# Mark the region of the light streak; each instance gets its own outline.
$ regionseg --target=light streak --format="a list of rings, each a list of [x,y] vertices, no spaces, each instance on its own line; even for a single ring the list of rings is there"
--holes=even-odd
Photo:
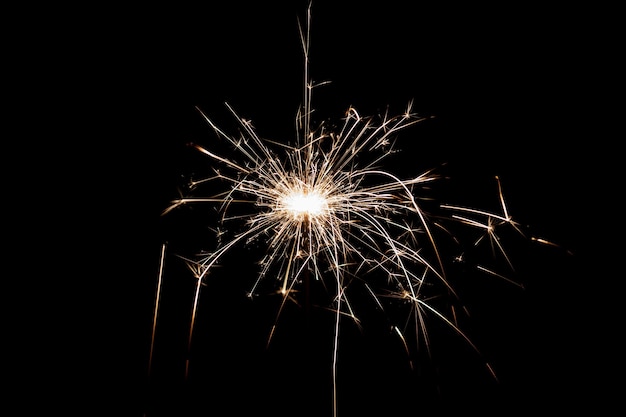
[[[158,308],[159,310],[161,291],[164,265],[165,257],[166,246],[164,243],[161,248],[160,260],[159,267],[159,272],[157,288],[155,299],[155,304],[151,337],[151,341],[148,364],[148,376],[150,376],[152,370],[152,366],[154,349],[156,330],[158,314]]]
[[[191,348],[202,287],[210,272],[228,252],[242,246],[259,243],[268,250],[259,262],[259,272],[248,293],[249,298],[258,297],[262,284],[269,283],[282,298],[268,338],[270,343],[284,307],[301,286],[320,281],[332,292],[332,305],[327,307],[335,314],[332,366],[333,394],[333,416],[337,415],[337,389],[340,326],[345,318],[361,324],[350,294],[351,286],[364,285],[375,306],[382,310],[387,305],[382,299],[396,300],[406,310],[411,326],[391,326],[408,352],[407,332],[413,333],[417,343],[423,343],[429,348],[427,321],[430,317],[441,320],[478,352],[478,348],[457,324],[456,311],[447,314],[430,303],[433,292],[456,294],[448,275],[447,260],[463,258],[441,253],[437,231],[447,230],[444,223],[450,221],[482,232],[473,245],[489,242],[512,270],[512,264],[496,232],[507,226],[522,234],[518,224],[511,218],[503,196],[500,179],[496,177],[500,210],[496,212],[443,203],[437,207],[450,216],[428,211],[420,192],[441,178],[432,169],[406,180],[385,169],[385,159],[394,153],[394,140],[399,133],[427,119],[414,113],[410,102],[404,112],[396,116],[385,114],[378,118],[361,116],[355,108],[349,107],[339,129],[329,128],[324,124],[312,125],[312,90],[325,83],[314,84],[309,76],[310,12],[308,8],[306,28],[299,27],[304,57],[304,99],[296,118],[296,133],[292,144],[283,144],[262,138],[249,121],[239,115],[231,105],[225,104],[241,130],[237,136],[229,134],[198,108],[201,115],[218,137],[231,145],[234,153],[228,157],[196,144],[192,145],[215,164],[215,176],[191,183],[192,190],[218,182],[227,186],[221,192],[205,197],[191,195],[174,200],[164,214],[189,204],[215,203],[221,218],[217,247],[211,252],[186,260],[196,279],[188,344]],[[477,270],[521,286],[501,272],[479,265]],[[487,363],[488,372],[495,377],[494,369]],[[551,243],[541,239],[533,239],[538,242]]]

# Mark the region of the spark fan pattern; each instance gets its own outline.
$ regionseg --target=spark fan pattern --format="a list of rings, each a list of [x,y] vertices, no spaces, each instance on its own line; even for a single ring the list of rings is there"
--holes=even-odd
[[[234,152],[229,157],[197,144],[192,145],[214,165],[214,175],[191,183],[191,193],[172,202],[164,214],[190,204],[215,204],[221,217],[217,248],[194,259],[184,257],[197,279],[188,342],[191,347],[197,310],[200,303],[203,284],[227,252],[255,243],[267,249],[259,264],[259,273],[252,282],[248,295],[252,298],[259,296],[261,286],[269,285],[282,296],[274,327],[267,330],[270,343],[284,307],[308,280],[322,283],[330,294],[331,305],[327,306],[334,314],[333,413],[337,413],[336,385],[340,326],[347,319],[360,326],[359,314],[351,297],[352,289],[359,285],[381,311],[392,302],[402,306],[408,320],[391,328],[409,350],[408,333],[416,337],[416,343],[428,346],[427,321],[433,318],[442,322],[478,351],[456,322],[455,311],[442,311],[431,302],[435,295],[446,294],[457,297],[449,276],[449,262],[460,259],[463,253],[444,253],[439,239],[457,240],[445,224],[452,223],[477,231],[469,246],[488,245],[513,269],[498,234],[503,226],[523,234],[510,216],[497,177],[494,197],[500,209],[495,212],[435,202],[427,199],[427,190],[440,179],[434,169],[406,179],[386,169],[385,163],[395,152],[394,143],[399,133],[427,119],[413,112],[410,102],[404,113],[394,116],[364,117],[354,108],[349,108],[338,128],[312,124],[312,91],[324,83],[314,85],[309,76],[309,42],[310,8],[300,33],[304,57],[304,98],[296,118],[294,143],[284,144],[264,139],[247,120],[226,104],[239,127],[238,135],[230,135],[199,109],[200,114],[221,140],[226,140]],[[507,277],[508,273],[477,264],[478,270],[520,285]],[[219,192],[206,196],[198,195],[203,186],[227,185]]]

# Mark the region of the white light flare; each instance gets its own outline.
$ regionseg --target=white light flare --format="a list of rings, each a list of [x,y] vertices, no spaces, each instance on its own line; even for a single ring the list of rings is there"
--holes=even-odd
[[[319,192],[315,190],[308,191],[292,190],[292,191],[283,196],[278,202],[277,211],[285,212],[287,215],[291,216],[294,221],[302,222],[324,214],[328,212],[329,208],[327,199]]]

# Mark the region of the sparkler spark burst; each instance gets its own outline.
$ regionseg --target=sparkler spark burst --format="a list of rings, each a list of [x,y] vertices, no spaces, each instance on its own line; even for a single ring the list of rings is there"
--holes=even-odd
[[[394,325],[392,329],[407,347],[406,336],[409,332],[428,347],[427,318],[441,320],[477,351],[474,345],[456,323],[456,311],[446,312],[432,304],[433,295],[442,293],[456,295],[449,276],[449,263],[463,255],[443,253],[440,239],[456,240],[446,226],[447,222],[467,227],[476,232],[470,246],[488,245],[513,269],[498,233],[504,226],[522,234],[518,224],[510,217],[497,176],[497,198],[499,209],[495,212],[448,204],[435,204],[426,198],[429,186],[440,178],[433,170],[405,179],[384,168],[387,158],[396,152],[394,142],[400,132],[426,119],[413,112],[411,102],[402,114],[394,116],[364,117],[354,108],[349,108],[338,128],[321,123],[312,127],[311,91],[324,83],[314,84],[308,75],[310,8],[306,26],[300,32],[304,56],[304,100],[297,113],[294,143],[284,144],[264,139],[249,121],[239,115],[231,105],[225,104],[239,127],[238,135],[228,134],[198,108],[200,114],[217,135],[232,147],[233,155],[225,156],[197,144],[192,145],[209,158],[215,175],[191,183],[191,194],[173,201],[164,214],[192,203],[215,204],[221,217],[217,247],[192,259],[185,258],[197,281],[189,337],[190,345],[202,286],[227,252],[255,243],[267,249],[259,262],[259,273],[252,281],[248,295],[251,299],[262,293],[261,286],[266,283],[282,296],[275,323],[267,335],[270,342],[285,305],[307,281],[322,283],[330,295],[331,305],[327,306],[335,315],[333,374],[333,387],[336,383],[340,323],[349,319],[359,326],[359,314],[351,297],[352,288],[359,286],[382,311],[392,302],[401,306],[407,314],[409,325]],[[505,276],[509,273],[477,264],[478,270],[521,285]],[[203,197],[197,193],[203,186],[226,185],[220,192]],[[336,415],[336,392],[332,398]]]

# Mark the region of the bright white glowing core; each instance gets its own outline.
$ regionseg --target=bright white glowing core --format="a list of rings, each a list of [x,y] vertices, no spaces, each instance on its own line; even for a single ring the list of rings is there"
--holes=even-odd
[[[327,201],[322,195],[317,192],[311,192],[307,193],[300,191],[295,191],[283,197],[281,203],[285,210],[295,218],[308,217],[314,217],[323,214],[327,206]]]

